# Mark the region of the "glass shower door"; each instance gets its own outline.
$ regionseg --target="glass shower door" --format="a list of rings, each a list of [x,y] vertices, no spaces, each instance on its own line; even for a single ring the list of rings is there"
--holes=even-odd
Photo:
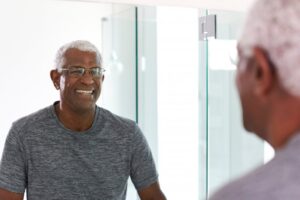
[[[217,189],[225,183],[245,173],[261,163],[263,163],[264,153],[264,143],[252,134],[245,131],[242,125],[241,109],[238,95],[235,84],[235,80],[237,53],[236,49],[238,32],[241,28],[244,16],[243,13],[236,12],[208,10],[204,12],[202,16],[215,15],[215,28],[216,32],[215,37],[206,37],[200,41],[200,62],[202,65],[200,71],[200,75],[203,84],[200,88],[200,103],[201,107],[200,114],[204,120],[200,124],[202,132],[207,133],[201,136],[203,141],[205,141],[205,155],[201,160],[200,166],[205,169],[201,177],[202,181],[206,183],[202,188],[205,193],[203,198],[207,198]]]
[[[136,58],[136,54],[137,50],[136,45],[136,7],[128,5],[113,5],[112,8],[111,15],[104,18],[102,18],[102,53],[104,65],[106,69],[105,78],[102,95],[101,96],[101,105],[116,114],[130,119],[136,121],[138,117],[137,114],[137,84],[136,71],[137,67]],[[138,199],[136,191],[131,181],[128,181],[127,200],[134,200]]]

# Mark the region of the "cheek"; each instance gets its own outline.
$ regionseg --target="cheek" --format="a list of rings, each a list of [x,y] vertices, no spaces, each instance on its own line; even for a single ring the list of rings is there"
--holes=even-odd
[[[76,81],[71,79],[68,79],[64,77],[63,76],[60,80],[60,88],[61,94],[65,94],[68,93],[68,90],[69,92],[72,86],[73,85],[74,85]]]
[[[235,78],[235,81],[236,87],[239,93],[241,92],[241,86],[242,80],[241,82],[242,77],[241,76],[241,72],[238,70],[237,70]]]
[[[61,92],[65,90],[65,85],[66,81],[64,77],[61,77],[60,80],[60,88]]]

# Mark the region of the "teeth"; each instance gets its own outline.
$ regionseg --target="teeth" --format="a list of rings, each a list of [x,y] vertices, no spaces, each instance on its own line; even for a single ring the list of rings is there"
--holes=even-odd
[[[92,94],[93,91],[91,90],[76,90],[77,93],[86,94]]]

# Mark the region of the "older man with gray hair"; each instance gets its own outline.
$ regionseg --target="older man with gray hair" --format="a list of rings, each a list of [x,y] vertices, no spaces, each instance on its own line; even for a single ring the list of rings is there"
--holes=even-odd
[[[246,22],[245,26],[238,44],[239,60],[236,78],[236,82],[240,97],[243,113],[243,121],[245,129],[256,134],[258,136],[269,143],[275,150],[275,156],[271,161],[255,170],[247,175],[231,183],[223,188],[211,197],[211,200],[300,200],[300,175],[299,171],[300,167],[300,0],[258,0],[251,9]]]
[[[95,46],[89,42],[80,40],[65,44],[57,52],[55,69],[51,70],[50,74],[54,87],[59,91],[60,100],[49,106],[16,121],[13,125],[7,137],[0,166],[0,200],[22,200],[25,189],[27,193],[27,200],[126,200],[127,182],[129,176],[136,187],[141,200],[166,200],[159,186],[158,176],[150,149],[144,136],[135,122],[118,116],[103,108],[95,105],[100,95],[104,77],[101,55]]]

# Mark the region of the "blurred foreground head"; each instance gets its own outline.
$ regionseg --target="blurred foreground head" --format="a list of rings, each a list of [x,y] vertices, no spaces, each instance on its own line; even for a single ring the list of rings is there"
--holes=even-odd
[[[258,0],[253,6],[249,13],[241,36],[239,40],[239,47],[247,56],[251,56],[253,53],[253,47],[259,47],[265,50],[265,51],[274,65],[279,76],[279,80],[288,92],[289,91],[292,95],[300,96],[300,83],[299,85],[300,77],[300,0]]]

